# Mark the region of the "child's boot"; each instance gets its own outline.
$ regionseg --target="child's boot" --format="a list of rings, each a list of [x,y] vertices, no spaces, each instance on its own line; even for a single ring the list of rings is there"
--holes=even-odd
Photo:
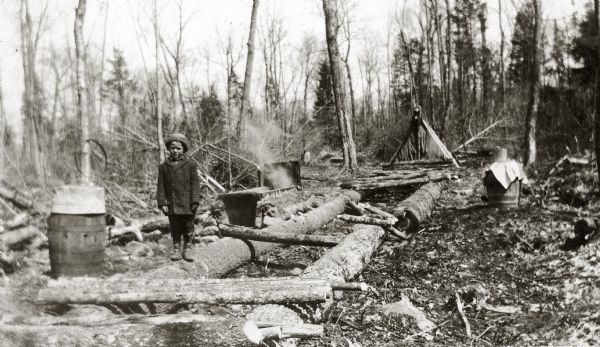
[[[181,260],[182,258],[181,252],[180,251],[180,247],[179,243],[174,243],[173,246],[174,249],[173,252],[170,257],[170,260],[175,261]]]
[[[193,258],[190,257],[191,243],[192,242],[185,242],[184,245],[182,254],[182,258],[186,261],[191,262],[193,262]]]

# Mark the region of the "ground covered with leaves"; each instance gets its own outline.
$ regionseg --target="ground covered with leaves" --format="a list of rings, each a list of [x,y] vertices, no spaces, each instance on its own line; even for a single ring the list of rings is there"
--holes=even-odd
[[[597,238],[578,248],[564,249],[565,240],[572,236],[574,223],[582,217],[596,215],[599,205],[597,196],[585,196],[586,206],[575,208],[565,200],[552,198],[561,194],[555,187],[560,179],[538,178],[525,188],[518,209],[489,208],[480,198],[485,194],[479,169],[460,169],[458,180],[447,182],[432,217],[407,241],[388,236],[364,270],[355,280],[366,282],[371,288],[365,292],[346,292],[334,300],[332,306],[322,315],[326,333],[320,338],[301,341],[300,346],[381,346],[460,345],[483,346],[516,345],[600,345],[600,266],[600,243]],[[0,286],[0,301],[6,314],[35,313],[36,307],[29,300],[40,285],[40,273],[48,270],[47,250],[23,256],[21,267]],[[322,256],[326,249],[316,247],[288,246],[279,248],[261,257],[268,262],[249,264],[230,273],[228,277],[298,276],[304,268]],[[112,266],[109,272],[148,271],[165,262],[170,248],[168,238],[164,237],[150,245],[152,253],[141,258],[131,257],[126,245],[111,245],[107,250]],[[303,170],[307,177],[303,198],[311,197],[321,187],[332,187],[338,168],[318,168]],[[411,194],[411,190],[389,190],[366,197],[366,201],[389,212],[398,203]],[[350,233],[350,224],[335,219],[316,233]],[[570,182],[584,176],[586,185],[598,187],[596,175],[571,172],[563,181]],[[464,306],[464,315],[470,326],[470,337],[457,309],[457,294]],[[249,312],[253,307],[224,307],[237,315]],[[303,319],[310,320],[310,312],[294,306]],[[394,303],[409,303],[400,309]]]
[[[408,241],[388,237],[363,272],[354,280],[367,282],[372,287],[368,292],[343,294],[326,313],[326,335],[319,340],[306,340],[300,345],[309,346],[463,345],[480,346],[519,345],[600,345],[600,276],[600,243],[592,242],[573,250],[563,250],[565,242],[573,233],[573,224],[579,219],[594,212],[594,197],[586,208],[573,208],[553,198],[541,203],[539,186],[546,182],[533,180],[522,196],[519,209],[490,208],[480,199],[485,193],[479,169],[461,170],[459,180],[447,183],[432,218]],[[295,259],[300,267],[318,259],[324,250],[311,247],[285,247],[269,254],[275,264],[282,259]],[[390,304],[404,301],[412,303],[433,324],[423,329],[412,315],[390,312]],[[405,191],[391,191],[366,198],[373,204],[388,211],[411,192]],[[289,275],[300,272],[298,268],[287,271],[256,264],[237,270],[250,276]],[[318,233],[345,232],[348,225],[340,221],[333,221]],[[467,337],[465,325],[457,311],[456,294],[460,297],[471,332]]]

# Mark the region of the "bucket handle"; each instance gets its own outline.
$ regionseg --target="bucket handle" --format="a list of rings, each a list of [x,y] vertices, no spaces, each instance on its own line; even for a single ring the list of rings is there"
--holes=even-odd
[[[100,142],[98,140],[94,139],[86,139],[87,144],[88,143],[95,143],[100,149],[104,158],[104,167],[101,173],[105,172],[107,168],[108,159],[107,154],[104,148]],[[78,151],[74,153],[74,159],[76,167],[79,173],[82,173],[80,166],[79,167],[78,156],[79,152]]]

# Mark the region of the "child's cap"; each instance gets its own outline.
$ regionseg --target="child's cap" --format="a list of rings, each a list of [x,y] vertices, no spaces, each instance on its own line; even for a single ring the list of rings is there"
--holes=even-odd
[[[168,147],[170,143],[170,142],[177,141],[181,143],[183,147],[184,152],[188,152],[188,141],[186,137],[182,134],[176,133],[169,136],[168,136],[165,142],[165,146]]]

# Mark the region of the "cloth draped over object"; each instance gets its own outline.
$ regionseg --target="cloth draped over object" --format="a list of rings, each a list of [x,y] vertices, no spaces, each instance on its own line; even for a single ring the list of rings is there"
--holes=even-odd
[[[528,182],[526,175],[521,164],[514,160],[509,160],[505,161],[499,161],[492,163],[486,171],[491,171],[494,176],[499,183],[507,190],[510,184],[516,180],[522,181],[522,183],[527,184]]]

